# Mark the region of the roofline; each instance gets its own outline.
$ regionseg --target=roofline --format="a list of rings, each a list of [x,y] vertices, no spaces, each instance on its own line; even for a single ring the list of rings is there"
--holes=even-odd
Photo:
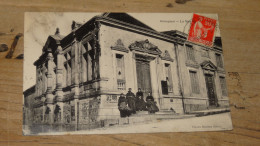
[[[133,32],[144,34],[142,35],[147,35],[151,37],[158,38],[156,39],[161,39],[168,42],[176,43],[176,38],[172,36],[166,34],[160,33],[162,32],[155,31],[138,26],[131,24],[125,22],[119,21],[118,20],[106,17],[99,16],[96,21],[98,21],[104,24],[106,24],[114,26],[125,29],[131,31],[135,31]]]
[[[30,92],[28,91],[33,90],[33,87],[35,90],[36,85],[34,85],[28,88],[24,91],[23,90],[23,94],[26,94],[26,92]]]
[[[157,32],[159,31],[149,29],[135,25],[121,21],[108,17],[105,16],[109,14],[110,13],[103,13],[103,14],[95,16],[90,19],[85,23],[79,27],[74,30],[72,30],[69,34],[65,36],[60,40],[57,41],[61,42],[57,44],[57,42],[56,41],[56,45],[61,45],[63,41],[64,41],[78,32],[79,32],[79,30],[85,27],[93,22],[97,21],[104,24],[110,25],[131,31],[144,35],[169,42],[174,43],[183,44],[187,43],[188,44],[197,45],[208,48],[212,48],[220,50],[223,48],[215,45],[211,47],[205,46],[188,41],[187,40],[187,34],[177,30],[172,30],[161,32]],[[177,35],[184,37],[184,38],[183,38],[175,37],[169,34],[165,34],[165,32],[172,32],[170,31],[175,31]],[[42,54],[34,63],[35,66],[38,61],[44,54]],[[51,38],[55,40],[51,35],[49,35],[46,42]],[[44,46],[43,49],[45,46],[44,44]]]

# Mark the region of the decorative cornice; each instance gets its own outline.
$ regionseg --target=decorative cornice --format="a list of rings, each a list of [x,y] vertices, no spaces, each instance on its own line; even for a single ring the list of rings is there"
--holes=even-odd
[[[162,53],[158,48],[158,47],[149,42],[149,40],[147,39],[143,41],[137,41],[133,43],[129,46],[130,50],[133,50],[146,53],[150,54],[159,55]]]
[[[195,68],[199,68],[199,64],[196,62],[190,61],[186,61],[186,66]]]
[[[144,28],[143,28],[133,25],[119,21],[117,21],[114,19],[109,18],[99,17],[99,19],[95,21],[99,21],[104,24],[104,23],[108,25],[110,25],[121,28],[121,29],[125,29],[129,31],[135,32],[136,33],[140,33],[145,35],[148,36],[162,40],[169,42],[173,42],[172,43],[176,42],[176,39],[173,37],[156,31],[148,30]]]
[[[107,81],[110,79],[107,77],[103,77],[101,78],[92,80],[81,83],[80,85],[86,85],[91,84],[97,82],[103,81]]]
[[[68,86],[61,89],[64,91],[62,92],[71,91],[72,86],[71,88],[71,86]]]
[[[63,96],[63,100],[61,101],[68,101],[73,99],[75,94],[76,93],[70,93],[68,94],[67,94]]]
[[[157,57],[155,56],[154,56],[146,54],[140,54],[136,52],[134,54],[134,59],[139,60],[147,61],[151,61],[155,59]]]
[[[222,68],[217,67],[217,72],[220,73],[225,74],[226,73],[224,69]]]
[[[99,96],[101,93],[101,92],[99,89],[98,91],[94,91],[89,93],[81,94],[79,95],[79,99],[84,99],[88,98],[95,97]]]

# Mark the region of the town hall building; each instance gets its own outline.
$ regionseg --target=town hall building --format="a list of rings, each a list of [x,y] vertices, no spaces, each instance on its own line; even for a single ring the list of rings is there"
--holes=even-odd
[[[67,129],[76,130],[100,127],[104,121],[120,118],[120,113],[118,109],[118,98],[121,93],[127,94],[128,87],[132,89],[135,94],[140,87],[144,94],[144,99],[150,92],[155,100],[160,111],[170,111],[174,114],[187,114],[197,111],[218,108],[228,107],[229,104],[226,85],[222,46],[220,37],[215,37],[215,43],[213,47],[208,47],[195,44],[187,41],[187,34],[174,30],[159,32],[150,27],[129,15],[125,13],[106,13],[94,17],[84,24],[73,22],[71,32],[66,36],[61,36],[58,29],[54,35],[50,35],[42,49],[42,54],[34,63],[36,70],[36,85],[24,91],[24,112],[25,116],[24,121],[24,125],[49,125],[62,124]]]

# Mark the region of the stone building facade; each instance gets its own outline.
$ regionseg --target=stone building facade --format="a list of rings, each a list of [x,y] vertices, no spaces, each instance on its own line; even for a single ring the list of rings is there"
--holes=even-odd
[[[127,93],[128,88],[132,88],[135,93],[139,87],[147,97],[149,91],[154,97],[161,112],[170,110],[178,114],[183,114],[198,110],[205,110],[211,108],[216,108],[228,106],[227,92],[225,78],[225,71],[223,67],[223,56],[221,42],[218,42],[220,38],[215,39],[216,44],[212,48],[197,45],[186,41],[186,34],[173,30],[165,32],[158,32],[129,15],[125,13],[105,13],[101,15],[94,17],[84,24],[73,22],[71,33],[66,36],[61,36],[58,31],[53,35],[49,36],[42,50],[42,55],[33,63],[36,67],[36,85],[24,92],[25,109],[25,125],[41,124],[42,125],[51,125],[60,124],[71,130],[85,129],[103,126],[101,121],[119,118],[119,113],[117,105],[119,94],[123,93]]]

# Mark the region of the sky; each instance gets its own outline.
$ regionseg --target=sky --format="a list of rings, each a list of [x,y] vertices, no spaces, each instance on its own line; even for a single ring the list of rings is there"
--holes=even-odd
[[[28,89],[36,83],[36,69],[33,63],[38,59],[42,52],[42,49],[49,35],[54,35],[57,27],[60,31],[60,34],[65,36],[71,32],[71,25],[73,20],[82,23],[86,22],[93,17],[103,13],[74,13],[68,12],[70,13],[58,12],[25,12],[24,39],[24,83],[23,90]],[[182,32],[188,33],[190,25],[188,21],[192,19],[192,13],[127,13],[138,20],[139,20],[145,24],[158,31],[178,30]],[[219,20],[217,14],[200,14],[213,19]],[[217,25],[215,33],[216,36],[220,36],[219,26],[217,21]]]

